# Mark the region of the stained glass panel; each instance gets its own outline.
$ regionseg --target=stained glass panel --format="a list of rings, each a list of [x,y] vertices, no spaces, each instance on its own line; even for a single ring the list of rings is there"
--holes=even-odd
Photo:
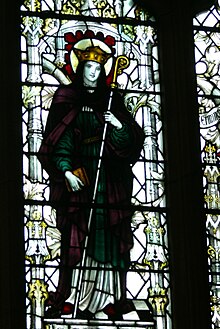
[[[129,1],[92,0],[86,1],[24,1],[21,7],[21,52],[23,105],[22,110],[24,189],[24,220],[26,260],[27,328],[67,329],[78,328],[171,328],[170,285],[166,205],[164,177],[165,165],[161,111],[157,32],[155,18]]]
[[[195,37],[195,54],[198,95],[201,150],[201,156],[203,171],[204,202],[204,206],[206,213],[207,243],[208,262],[209,268],[210,296],[210,302],[212,321],[212,328],[219,328],[220,318],[220,288],[219,265],[219,251],[220,245],[219,241],[220,227],[219,223],[220,219],[220,193],[219,188],[220,166],[220,114],[219,110],[220,100],[220,74],[219,76],[220,53],[219,49],[220,43],[219,23],[220,13],[218,3],[208,11],[199,15],[194,19]]]

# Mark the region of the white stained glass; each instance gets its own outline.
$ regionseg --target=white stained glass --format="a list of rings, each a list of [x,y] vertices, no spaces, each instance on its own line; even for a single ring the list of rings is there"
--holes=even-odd
[[[44,0],[46,1],[41,1],[41,10],[44,11],[50,10],[53,11],[55,10],[55,4],[58,3],[59,3],[59,1],[49,0]]]
[[[220,18],[220,14],[219,7],[220,9],[220,4],[219,0],[218,0],[215,6],[211,7],[210,10],[209,10],[198,15],[194,18],[193,22],[195,26],[198,25],[209,27],[213,27],[218,25]]]
[[[27,65],[26,64],[22,64],[21,67],[21,78],[22,82],[25,82],[27,77]]]
[[[21,51],[27,51],[27,49],[26,40],[24,36],[21,36],[21,40],[20,44],[21,48]]]
[[[207,16],[201,14],[201,17],[198,18],[200,24],[202,24],[204,26],[215,26],[219,23],[220,15],[217,11],[213,11],[213,13],[212,13]]]

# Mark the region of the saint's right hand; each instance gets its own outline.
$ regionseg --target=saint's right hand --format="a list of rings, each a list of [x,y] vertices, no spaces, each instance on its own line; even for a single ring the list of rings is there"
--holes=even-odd
[[[81,180],[80,178],[75,175],[70,171],[66,171],[65,174],[65,176],[68,182],[71,189],[75,192],[81,190],[84,185],[84,184]]]

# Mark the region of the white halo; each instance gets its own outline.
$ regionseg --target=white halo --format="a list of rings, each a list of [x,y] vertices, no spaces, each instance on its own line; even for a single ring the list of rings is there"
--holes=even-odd
[[[108,46],[103,42],[99,40],[95,39],[91,39],[90,38],[86,39],[83,39],[79,41],[75,44],[74,48],[82,50],[84,50],[89,47],[94,46],[98,46],[105,52],[109,54],[112,54],[112,52],[109,46]],[[73,71],[76,72],[77,67],[79,62],[73,48],[70,53],[70,60]],[[113,61],[113,59],[114,58],[110,57],[105,64],[104,67],[106,73],[106,77],[108,75],[111,69]]]

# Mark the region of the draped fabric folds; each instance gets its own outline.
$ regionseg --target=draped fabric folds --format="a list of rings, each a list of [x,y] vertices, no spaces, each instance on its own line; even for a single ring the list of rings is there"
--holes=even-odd
[[[105,292],[106,282],[112,282],[108,287],[113,287],[116,283],[124,285],[120,282],[121,272],[126,271],[129,265],[129,252],[133,244],[130,222],[132,215],[130,203],[132,190],[132,177],[131,164],[137,161],[143,144],[144,136],[142,130],[125,108],[122,98],[117,92],[114,93],[112,103],[112,112],[122,124],[122,129],[117,129],[109,124],[108,127],[99,179],[91,228],[88,233],[88,217],[93,193],[104,123],[103,113],[107,110],[109,98],[109,90],[101,94],[98,90],[91,93],[78,89],[75,83],[58,88],[49,113],[43,141],[38,154],[39,159],[50,178],[50,200],[57,213],[57,226],[61,232],[61,262],[59,282],[57,291],[51,294],[51,303],[59,307],[71,294],[72,272],[80,263],[86,234],[89,234],[89,241],[87,251],[87,263],[93,264],[95,268],[102,266],[113,269],[109,272],[102,270],[96,279],[96,284],[103,286],[97,289],[93,280],[90,280],[93,275],[97,275],[97,271],[92,274],[85,272],[84,280],[88,279],[89,286],[85,288],[86,294],[82,294],[81,304],[82,308],[90,306],[92,312],[105,305],[107,301],[112,302],[112,298],[118,300],[123,293],[120,287],[112,295],[109,289]],[[83,167],[87,173],[90,185],[77,192],[69,192],[66,185],[64,174],[66,170],[72,170]],[[100,297],[96,307],[92,306],[100,288],[106,298]],[[90,302],[82,303],[90,294]],[[82,111],[86,107],[91,111]],[[91,287],[93,292],[89,291]]]

